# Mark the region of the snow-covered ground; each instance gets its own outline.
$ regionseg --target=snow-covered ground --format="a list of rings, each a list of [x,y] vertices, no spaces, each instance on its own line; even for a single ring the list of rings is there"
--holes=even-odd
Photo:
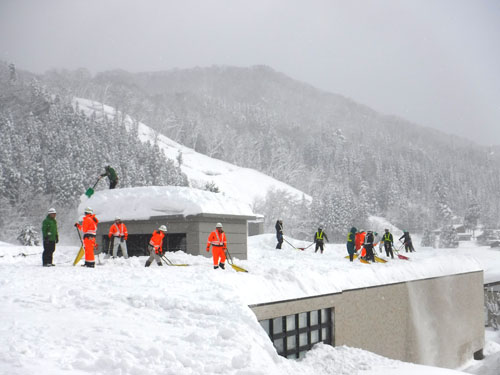
[[[366,265],[356,262],[351,264],[345,258],[345,245],[326,244],[325,254],[315,254],[311,248],[300,252],[285,243],[283,250],[275,250],[275,235],[268,234],[249,238],[249,259],[245,261],[234,259],[236,264],[248,269],[250,273],[237,273],[233,269],[213,270],[209,258],[191,256],[180,252],[167,255],[175,263],[189,263],[190,267],[144,267],[145,257],[125,259],[101,259],[104,264],[93,269],[70,265],[79,247],[59,246],[55,254],[56,267],[41,268],[41,247],[23,247],[0,243],[0,374],[26,375],[31,374],[236,374],[240,375],[273,374],[431,374],[440,375],[460,373],[452,370],[415,365],[389,359],[354,348],[317,345],[301,360],[290,360],[279,356],[248,306],[252,303],[334,292],[343,289],[479,269],[484,267],[486,278],[492,280],[499,275],[494,273],[500,269],[500,252],[482,247],[470,247],[455,249],[420,249],[411,256],[411,261],[392,260],[385,264]],[[497,332],[487,331],[486,361],[472,361],[466,366],[473,373],[490,375],[499,373],[500,338]],[[305,247],[308,243],[286,238],[296,247]]]
[[[225,194],[252,205],[258,200],[264,198],[269,190],[283,190],[299,200],[304,198],[310,201],[311,197],[298,189],[255,170],[248,168],[242,168],[226,162],[204,155],[178,143],[163,135],[156,132],[145,124],[138,122],[139,139],[143,142],[152,142],[157,141],[159,147],[165,154],[167,158],[175,161],[179,153],[182,152],[182,160],[181,169],[187,176],[193,187],[202,187],[207,183],[214,183]],[[98,118],[106,117],[110,119],[114,118],[117,112],[114,108],[98,102],[80,98],[74,98],[74,104],[78,103],[79,109],[89,116],[93,114]],[[124,114],[124,120],[127,125],[132,125],[135,121],[129,116]]]

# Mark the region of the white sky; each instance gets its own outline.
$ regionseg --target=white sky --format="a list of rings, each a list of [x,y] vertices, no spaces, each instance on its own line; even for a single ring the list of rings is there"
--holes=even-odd
[[[382,112],[397,115],[421,124],[457,134],[487,145],[500,143],[500,2],[496,0],[435,0],[431,1],[399,0],[313,0],[309,1],[287,0],[139,0],[0,0],[0,59],[15,63],[19,67],[39,73],[51,68],[71,68],[85,67],[94,72],[117,68],[133,71],[163,70],[198,66],[223,65],[249,66],[259,64],[267,65],[292,77],[326,90],[344,95]]]

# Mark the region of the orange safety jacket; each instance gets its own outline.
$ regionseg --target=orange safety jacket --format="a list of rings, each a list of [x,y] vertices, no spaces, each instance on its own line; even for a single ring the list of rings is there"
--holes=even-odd
[[[149,243],[154,248],[156,253],[158,253],[162,252],[162,248],[163,240],[165,235],[164,232],[163,232],[159,230],[155,230],[153,233]]]
[[[128,237],[128,232],[126,227],[124,223],[119,223],[121,224],[114,223],[110,228],[110,230],[108,236],[110,239],[112,236],[119,237],[123,237],[126,241]]]
[[[227,241],[226,237],[225,232],[223,232],[219,233],[218,230],[214,230],[216,231],[211,232],[208,238],[207,245],[207,250],[209,249],[211,245],[215,247],[222,247],[222,249],[226,249],[227,247]]]
[[[89,235],[96,236],[98,219],[94,215],[88,214],[86,214],[83,219],[82,224],[77,224],[77,228],[82,231],[84,235]]]
[[[355,249],[358,250],[359,250],[364,242],[366,233],[364,232],[359,232],[361,233],[356,233],[355,238]]]

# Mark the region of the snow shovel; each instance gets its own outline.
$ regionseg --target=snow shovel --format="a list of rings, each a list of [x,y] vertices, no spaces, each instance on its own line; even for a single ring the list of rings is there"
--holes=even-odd
[[[408,260],[410,260],[410,258],[406,256],[399,254],[399,250],[394,247],[393,246],[393,251],[395,252],[399,259]]]
[[[171,261],[164,255],[162,255],[161,258],[164,262],[166,265],[171,266],[189,266],[189,264],[175,264]]]
[[[283,240],[292,247],[297,250],[303,250],[305,249],[298,248],[293,245],[283,237]]]
[[[227,257],[228,262],[235,271],[240,272],[249,272],[243,268],[238,266],[234,264],[231,256],[227,248],[225,250]]]
[[[297,249],[304,251],[305,250],[314,244],[314,242],[312,243],[306,247],[305,248],[303,247],[298,247]]]
[[[84,254],[84,248],[82,239],[80,233],[80,231],[76,228],[78,233],[79,239],[80,237],[81,246],[73,263],[73,266],[77,266],[76,265],[82,258]]]
[[[94,185],[90,188],[89,187],[85,193],[85,194],[89,199],[94,193],[94,189],[102,177],[103,176],[99,176],[99,177]]]

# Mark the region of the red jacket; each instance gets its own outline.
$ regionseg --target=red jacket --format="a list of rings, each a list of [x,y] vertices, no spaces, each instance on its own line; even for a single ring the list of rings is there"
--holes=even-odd
[[[163,232],[159,230],[155,230],[153,233],[151,238],[149,244],[154,247],[155,251],[157,254],[162,252],[162,248],[163,240],[165,235],[164,232]]]
[[[220,233],[217,229],[215,231],[211,232],[208,238],[207,245],[207,251],[209,250],[210,246],[210,245],[218,247],[223,247],[221,248],[225,250],[227,247],[227,241],[226,237],[225,232],[221,231]]]
[[[112,236],[119,237],[123,237],[126,241],[128,237],[128,232],[126,227],[124,223],[123,222],[119,223],[120,224],[114,223],[110,228],[110,230],[108,236],[110,239]]]

